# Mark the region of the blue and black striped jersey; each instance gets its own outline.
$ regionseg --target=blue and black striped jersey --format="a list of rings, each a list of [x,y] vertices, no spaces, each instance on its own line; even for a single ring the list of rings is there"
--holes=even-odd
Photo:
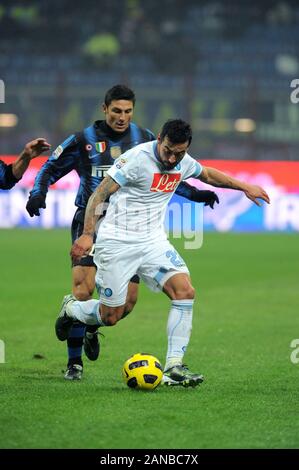
[[[73,134],[69,137],[60,145],[55,150],[36,176],[34,186],[31,192],[32,195],[40,194],[46,195],[49,187],[72,170],[76,170],[80,178],[80,183],[75,202],[75,205],[80,208],[85,208],[90,196],[101,182],[105,176],[107,171],[113,164],[115,159],[128,150],[137,145],[148,141],[155,140],[155,136],[151,131],[142,128],[131,122],[129,127],[124,133],[120,134],[115,132],[107,125],[105,121],[96,121],[94,124],[80,132]]]
[[[12,164],[6,165],[1,159],[0,162],[0,189],[11,189],[19,180],[13,175],[12,168]]]
[[[86,128],[81,132],[75,133],[68,137],[62,144],[57,147],[48,160],[37,174],[33,188],[30,194],[33,195],[41,194],[46,196],[49,186],[53,184],[72,170],[76,170],[80,179],[80,185],[76,196],[75,205],[80,208],[85,208],[89,198],[104,178],[108,169],[113,165],[115,159],[123,153],[139,144],[157,139],[151,131],[142,128],[133,123],[131,123],[128,129],[122,134],[117,133],[108,126],[105,121],[96,121],[94,124]],[[176,194],[192,200],[192,188],[186,183],[182,182],[176,190]]]

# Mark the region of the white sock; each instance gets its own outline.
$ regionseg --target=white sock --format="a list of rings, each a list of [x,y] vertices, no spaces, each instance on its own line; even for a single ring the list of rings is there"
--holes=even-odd
[[[175,365],[181,364],[188,345],[191,334],[192,326],[192,319],[194,299],[185,299],[183,300],[173,300],[171,309],[169,314],[167,326],[168,344],[168,348],[166,358],[165,370],[166,370]]]
[[[73,318],[78,320],[87,325],[92,325],[105,326],[101,318],[99,310],[100,306],[100,301],[95,299],[84,301],[77,301],[69,302],[66,307],[67,314]]]

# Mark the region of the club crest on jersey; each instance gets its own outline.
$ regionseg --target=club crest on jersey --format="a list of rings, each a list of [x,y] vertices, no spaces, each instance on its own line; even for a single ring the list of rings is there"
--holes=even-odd
[[[111,146],[110,149],[110,154],[112,159],[114,159],[118,158],[121,154],[122,153],[121,148],[120,146]]]
[[[97,151],[97,152],[102,153],[106,150],[106,142],[104,141],[100,141],[102,142],[97,142],[95,143],[95,147]]]
[[[175,190],[178,185],[180,181],[181,175],[180,173],[175,173],[171,174],[167,173],[162,174],[160,173],[155,173],[153,177],[152,185],[151,186],[150,191],[155,192],[171,192],[175,191]]]
[[[111,297],[113,293],[112,289],[108,288],[105,288],[104,293],[105,296],[107,297]]]

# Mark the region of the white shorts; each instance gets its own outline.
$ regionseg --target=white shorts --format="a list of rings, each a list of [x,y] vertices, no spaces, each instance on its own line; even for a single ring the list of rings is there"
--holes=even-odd
[[[131,278],[137,273],[148,287],[154,291],[161,291],[165,282],[176,273],[190,273],[184,261],[167,239],[158,243],[154,243],[146,245],[142,244],[136,244],[124,243],[112,241],[105,241],[102,245],[96,244],[94,258],[94,262],[97,266],[96,283],[101,302],[105,305],[114,307],[124,305],[126,301],[128,286]]]

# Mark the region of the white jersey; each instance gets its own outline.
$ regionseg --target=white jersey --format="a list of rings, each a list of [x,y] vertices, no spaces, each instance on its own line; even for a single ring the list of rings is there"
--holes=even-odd
[[[157,141],[151,141],[137,146],[129,150],[119,157],[108,171],[107,174],[121,186],[111,197],[105,218],[100,225],[97,237],[97,244],[106,239],[135,243],[141,243],[166,239],[167,237],[164,227],[164,218],[168,203],[180,182],[188,178],[199,176],[202,170],[201,165],[187,153],[178,165],[172,170],[165,170],[158,158],[157,149]]]

